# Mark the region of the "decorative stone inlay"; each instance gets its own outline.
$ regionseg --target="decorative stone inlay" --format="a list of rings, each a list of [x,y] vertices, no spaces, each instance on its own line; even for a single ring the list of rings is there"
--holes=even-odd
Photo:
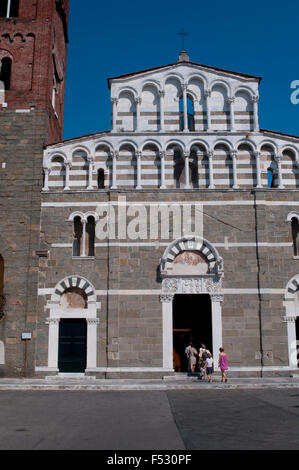
[[[166,296],[177,294],[194,294],[201,293],[212,294],[217,295],[223,299],[221,292],[222,285],[222,281],[221,277],[217,276],[203,276],[196,278],[167,278],[162,281],[162,290],[161,297]]]

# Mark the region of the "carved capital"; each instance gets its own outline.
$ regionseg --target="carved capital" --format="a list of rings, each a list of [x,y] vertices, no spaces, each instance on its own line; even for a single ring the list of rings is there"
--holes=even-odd
[[[142,157],[142,152],[139,150],[135,152],[136,157],[139,159]]]
[[[163,90],[159,90],[159,96],[163,98],[164,98],[165,94],[165,91]]]
[[[165,158],[166,154],[166,152],[164,151],[160,151],[159,154],[160,159]]]
[[[208,150],[207,153],[207,155],[209,159],[213,158],[214,154],[214,151],[212,150]]]
[[[86,320],[88,325],[98,325],[100,322],[99,318],[87,318]]]
[[[140,105],[142,101],[141,97],[137,97],[136,99],[135,97],[135,103],[138,105]]]
[[[230,104],[235,102],[235,97],[228,97],[227,100],[228,103]]]
[[[61,318],[47,318],[45,323],[51,325],[59,325],[60,319]]]
[[[205,97],[207,98],[211,96],[211,90],[210,89],[206,89],[204,92]]]
[[[259,100],[259,96],[257,95],[253,95],[252,97],[252,101],[253,103],[257,103]]]
[[[294,316],[284,316],[283,318],[283,322],[286,323],[295,323],[296,321],[296,317]]]
[[[172,302],[174,297],[174,295],[170,294],[163,294],[161,295],[160,296],[160,302]]]
[[[112,104],[113,104],[117,105],[119,100],[117,99],[119,98],[111,98],[111,100]]]
[[[232,158],[236,158],[237,156],[237,150],[231,150],[231,152],[230,153]]]

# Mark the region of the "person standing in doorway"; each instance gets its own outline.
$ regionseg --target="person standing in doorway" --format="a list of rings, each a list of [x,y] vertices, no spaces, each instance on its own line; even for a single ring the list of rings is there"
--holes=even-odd
[[[206,370],[207,377],[210,384],[212,381],[212,375],[214,371],[214,361],[212,356],[210,352],[208,352],[205,364],[205,366],[204,366]]]
[[[193,374],[195,370],[196,361],[196,357],[198,354],[198,353],[194,346],[192,342],[190,340],[189,344],[190,345],[186,347],[185,351],[188,361],[188,371],[191,371]]]
[[[219,349],[220,354],[219,355],[219,360],[218,365],[221,371],[222,376],[221,381],[222,382],[227,382],[227,377],[226,372],[228,369],[228,361],[226,353],[225,354],[224,349],[225,348],[221,347]]]

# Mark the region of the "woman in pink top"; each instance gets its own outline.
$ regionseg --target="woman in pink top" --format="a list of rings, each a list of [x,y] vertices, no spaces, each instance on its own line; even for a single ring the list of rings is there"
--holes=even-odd
[[[221,382],[227,382],[227,379],[226,372],[228,369],[228,362],[226,353],[224,352],[224,348],[220,347],[222,348],[219,348],[220,353],[219,356],[219,360],[218,365],[221,370],[222,376]]]

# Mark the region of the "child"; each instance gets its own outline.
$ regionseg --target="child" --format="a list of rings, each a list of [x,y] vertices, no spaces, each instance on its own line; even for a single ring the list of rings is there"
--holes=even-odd
[[[210,384],[212,381],[212,375],[214,371],[214,361],[210,352],[208,352],[207,357],[205,364],[206,371],[209,382]]]
[[[224,352],[224,348],[222,347],[219,348],[220,353],[219,356],[219,360],[218,365],[221,370],[222,377],[221,382],[227,382],[227,379],[226,372],[228,369],[228,362],[226,353]]]

